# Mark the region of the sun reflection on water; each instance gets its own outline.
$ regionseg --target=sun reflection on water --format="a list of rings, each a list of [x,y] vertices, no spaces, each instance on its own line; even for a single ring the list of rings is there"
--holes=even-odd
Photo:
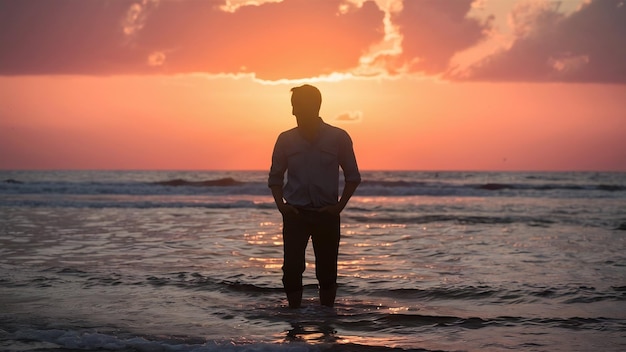
[[[250,257],[248,261],[254,264],[253,266],[257,266],[262,267],[265,269],[280,269],[282,266],[282,257],[280,258],[266,258],[254,257]]]

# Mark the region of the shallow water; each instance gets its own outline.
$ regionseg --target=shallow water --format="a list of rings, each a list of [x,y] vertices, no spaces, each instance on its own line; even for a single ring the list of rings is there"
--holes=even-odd
[[[626,222],[626,176],[622,174],[558,174],[364,173],[364,183],[343,214],[339,270],[340,287],[335,310],[318,307],[312,248],[308,250],[304,309],[288,310],[281,286],[282,243],[280,217],[264,184],[264,172],[200,173],[151,172],[33,173],[2,173],[0,180],[12,179],[0,186],[0,297],[0,350],[41,350],[238,351],[312,350],[353,351],[386,350],[500,351],[505,350],[554,351],[623,351],[626,347],[626,240],[623,227]],[[174,187],[151,184],[179,178],[187,180],[220,180],[227,176],[244,183],[227,186]]]

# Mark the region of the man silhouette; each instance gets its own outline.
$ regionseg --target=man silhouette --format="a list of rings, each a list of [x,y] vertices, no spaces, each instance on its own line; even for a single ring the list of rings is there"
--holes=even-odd
[[[291,89],[292,114],[296,117],[297,127],[284,132],[279,135],[274,148],[268,182],[277,207],[283,218],[283,235],[284,249],[283,276],[282,280],[290,308],[299,308],[302,300],[302,275],[305,269],[305,252],[310,237],[314,246],[316,275],[319,285],[320,304],[333,307],[337,288],[337,262],[340,237],[340,214],[358,186],[361,180],[350,136],[343,130],[325,123],[319,116],[321,101],[321,92],[310,84]],[[343,170],[345,185],[339,198],[339,167]],[[285,172],[287,172],[287,183],[283,185]]]

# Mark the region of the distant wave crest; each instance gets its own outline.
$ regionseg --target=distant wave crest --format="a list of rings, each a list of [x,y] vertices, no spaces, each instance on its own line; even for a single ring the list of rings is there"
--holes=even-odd
[[[565,198],[622,198],[626,189],[622,175],[603,174],[601,178],[597,175],[573,174],[568,177],[558,174],[540,174],[533,176],[499,174],[487,175],[439,174],[435,177],[429,174],[377,173],[363,173],[363,181],[357,190],[355,196],[422,196],[445,197],[507,197],[511,196]],[[64,178],[57,175],[51,179],[42,178],[38,179],[28,178],[29,174],[9,174],[0,181],[0,195],[43,195],[52,194],[77,195],[154,195],[158,196],[181,195],[217,195],[221,196],[236,195],[271,196],[267,185],[265,173],[247,174],[243,173],[234,175],[223,173],[208,174],[180,173],[176,175],[159,175],[159,178],[152,178],[152,174],[146,173],[128,174],[105,174],[79,179]]]
[[[212,180],[200,181],[190,181],[182,179],[174,179],[166,181],[154,182],[154,184],[166,186],[193,186],[204,187],[227,186],[235,186],[245,184],[245,182],[238,181],[231,177],[221,178]]]

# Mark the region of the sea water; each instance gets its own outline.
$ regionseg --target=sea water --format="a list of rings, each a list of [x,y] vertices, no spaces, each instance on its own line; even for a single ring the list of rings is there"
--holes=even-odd
[[[1,171],[0,176],[0,351],[506,351],[626,351],[626,173],[603,173],[363,172],[363,182],[343,213],[339,265],[339,289],[335,309],[319,307],[312,246],[308,246],[303,309],[289,310],[281,286],[282,245],[281,220],[266,184],[267,172],[85,171]]]

